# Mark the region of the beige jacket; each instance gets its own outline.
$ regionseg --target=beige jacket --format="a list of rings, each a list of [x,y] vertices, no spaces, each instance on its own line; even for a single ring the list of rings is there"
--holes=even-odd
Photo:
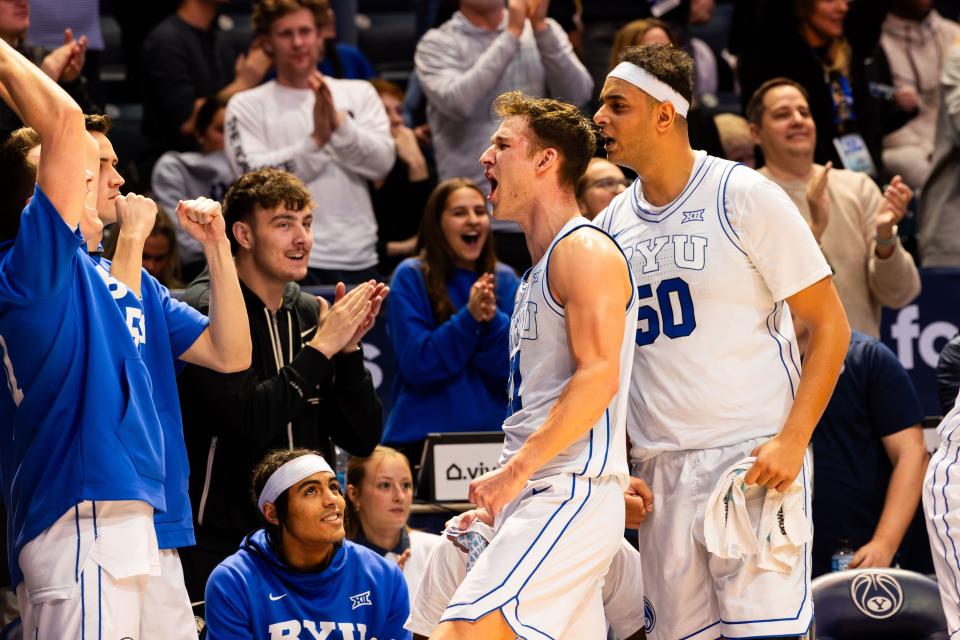
[[[830,201],[830,219],[821,239],[821,247],[834,272],[834,282],[852,328],[875,337],[879,337],[881,307],[901,308],[913,300],[920,292],[921,286],[918,270],[911,255],[904,249],[898,239],[892,255],[885,259],[878,258],[875,253],[875,221],[877,212],[883,198],[880,190],[866,174],[834,168],[829,175],[827,187]],[[810,221],[810,211],[806,199],[806,182],[785,182],[774,177],[765,166],[760,172],[783,189],[798,208],[805,220]]]

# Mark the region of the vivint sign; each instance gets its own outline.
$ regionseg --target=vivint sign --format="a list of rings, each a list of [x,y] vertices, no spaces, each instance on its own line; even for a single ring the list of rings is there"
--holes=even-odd
[[[438,444],[434,446],[434,500],[439,501],[466,501],[470,482],[483,474],[496,468],[503,446],[502,442],[479,442],[475,443],[449,444]]]

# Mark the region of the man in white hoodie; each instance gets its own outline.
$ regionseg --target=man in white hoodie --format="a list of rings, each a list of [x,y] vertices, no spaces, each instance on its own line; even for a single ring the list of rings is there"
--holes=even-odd
[[[384,179],[395,162],[395,148],[388,120],[377,92],[369,82],[328,78],[316,71],[322,48],[321,30],[328,20],[327,3],[322,0],[262,0],[254,8],[253,21],[256,32],[264,37],[265,50],[273,56],[277,72],[276,79],[234,96],[227,106],[225,128],[227,156],[237,175],[262,167],[277,167],[291,172],[306,183],[315,201],[313,228],[314,242],[309,259],[308,284],[358,283],[377,278],[377,227],[367,182]]]

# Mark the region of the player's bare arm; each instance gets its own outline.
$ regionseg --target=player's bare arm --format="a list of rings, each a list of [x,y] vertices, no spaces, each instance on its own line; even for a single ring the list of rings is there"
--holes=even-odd
[[[111,275],[130,289],[139,299],[141,296],[141,273],[143,247],[155,223],[157,212],[157,207],[154,201],[144,196],[133,194],[116,197],[116,207],[119,230],[116,249],[111,268]]]
[[[38,169],[37,182],[68,226],[74,228],[78,225],[86,196],[84,188],[85,176],[97,143],[86,133],[82,111],[73,99],[38,67],[27,60],[5,42],[0,45],[0,98],[29,126],[36,130],[42,140],[43,150],[42,164]]]
[[[618,390],[621,346],[626,318],[625,310],[632,294],[632,285],[624,258],[613,242],[596,231],[579,231],[559,242],[553,252],[550,264],[550,286],[555,298],[563,305],[569,342],[576,369],[565,389],[543,424],[508,463],[472,482],[469,493],[470,500],[493,515],[519,494],[530,477],[545,464],[586,434],[601,416]]]
[[[752,454],[758,459],[745,476],[746,482],[784,491],[793,483],[801,469],[804,454],[817,424],[833,392],[849,343],[851,331],[831,277],[826,277],[786,299],[793,315],[810,330],[810,340],[805,355],[799,384],[794,402],[781,431],[774,437],[754,450]]]
[[[230,247],[225,231],[225,223],[219,203],[206,198],[179,202],[176,212],[180,226],[202,245],[210,272],[211,286],[209,314],[210,324],[192,345],[179,357],[184,361],[225,373],[241,371],[250,366],[252,348],[246,309]]]

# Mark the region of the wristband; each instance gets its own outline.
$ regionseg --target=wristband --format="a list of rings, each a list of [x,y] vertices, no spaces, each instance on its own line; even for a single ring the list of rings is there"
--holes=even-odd
[[[875,235],[875,242],[877,246],[887,247],[888,246],[893,246],[896,244],[898,235],[898,226],[894,225],[892,229],[892,236],[889,238],[880,238],[879,235]]]

